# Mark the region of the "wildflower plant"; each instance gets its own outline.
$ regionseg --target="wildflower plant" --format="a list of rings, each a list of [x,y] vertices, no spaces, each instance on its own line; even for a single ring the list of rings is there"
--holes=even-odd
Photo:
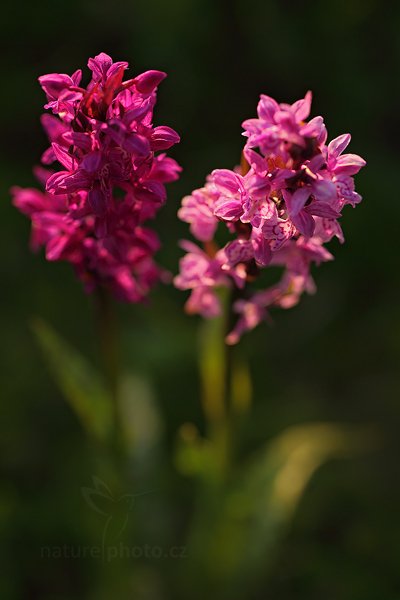
[[[102,372],[100,376],[90,363],[42,321],[34,322],[34,330],[60,388],[89,433],[107,442],[118,466],[122,455],[125,443],[120,397],[121,376],[117,324],[111,298],[132,303],[145,301],[153,284],[170,276],[155,263],[154,256],[160,245],[157,233],[146,225],[166,201],[166,184],[178,179],[181,167],[164,152],[179,141],[179,135],[168,126],[154,126],[153,119],[157,88],[167,74],[152,69],[129,79],[125,78],[128,62],[115,62],[104,52],[87,61],[92,76],[86,88],[81,85],[82,73],[80,69],[71,75],[54,73],[39,77],[39,82],[46,95],[45,114],[40,119],[51,144],[41,157],[42,165],[35,168],[34,173],[44,189],[12,187],[13,204],[32,221],[31,247],[34,251],[44,246],[47,260],[71,263],[86,292],[94,294],[97,317],[97,334],[102,363]]]
[[[310,268],[334,258],[324,245],[336,236],[343,243],[344,237],[339,221],[345,205],[357,206],[362,197],[355,191],[353,177],[366,163],[358,154],[343,154],[351,139],[349,134],[341,135],[327,144],[327,131],[321,116],[306,121],[310,113],[312,95],[309,91],[304,98],[291,105],[278,103],[270,97],[262,95],[258,105],[257,118],[246,120],[243,124],[246,139],[241,166],[233,170],[215,169],[207,179],[205,186],[183,199],[179,214],[180,219],[190,224],[190,232],[204,247],[185,240],[181,244],[186,253],[180,263],[180,273],[175,279],[175,285],[182,290],[192,290],[185,307],[189,313],[198,313],[207,319],[221,315],[222,309],[218,289],[224,286],[234,291],[233,311],[237,321],[225,339],[228,344],[235,344],[244,332],[253,328],[268,316],[270,307],[290,308],[298,303],[303,292],[314,293],[315,287]],[[262,272],[271,267],[280,267],[283,271],[280,280],[273,285],[262,287]],[[232,238],[222,247],[217,244],[215,237],[221,222]]]
[[[51,144],[42,156],[43,167],[36,167],[35,174],[46,191],[16,187],[12,189],[15,206],[32,219],[31,246],[35,250],[44,245],[48,261],[66,260],[71,263],[88,293],[100,287],[108,289],[118,299],[130,302],[137,302],[145,299],[151,287],[163,274],[152,258],[160,245],[156,233],[144,224],[153,218],[166,199],[165,183],[177,180],[181,167],[163,152],[180,141],[178,135],[170,126],[153,126],[153,112],[158,84],[167,76],[164,72],[151,70],[124,81],[124,76],[128,66],[128,62],[113,62],[109,55],[102,53],[87,62],[92,75],[88,86],[81,87],[82,71],[78,70],[71,75],[51,73],[38,78],[47,98],[46,108],[51,112],[43,115],[41,121]]]
[[[360,156],[344,153],[351,135],[342,135],[327,144],[327,133],[322,117],[309,119],[312,93],[290,106],[261,95],[257,118],[243,122],[245,141],[240,168],[213,170],[204,187],[183,198],[178,218],[187,223],[198,244],[186,240],[175,285],[190,292],[186,311],[205,316],[199,343],[200,392],[204,417],[204,436],[194,423],[186,422],[179,428],[173,460],[179,473],[195,478],[193,510],[184,524],[188,556],[187,577],[182,569],[170,569],[165,581],[175,586],[171,597],[247,598],[250,591],[272,566],[276,551],[311,475],[329,458],[340,456],[359,443],[356,435],[339,424],[316,423],[293,426],[269,440],[247,462],[235,462],[241,452],[241,426],[250,416],[253,381],[245,359],[229,346],[267,317],[270,307],[288,308],[297,304],[303,292],[314,292],[311,267],[334,258],[325,245],[334,237],[344,241],[339,221],[345,205],[357,206],[362,197],[355,191],[353,177],[366,163]],[[121,377],[111,296],[130,302],[142,301],[163,273],[153,259],[160,243],[154,231],[145,226],[166,200],[165,184],[177,180],[181,167],[164,153],[180,139],[172,128],[152,125],[157,89],[166,74],[153,70],[124,81],[128,62],[115,62],[103,52],[87,62],[92,75],[87,87],[81,87],[81,70],[71,75],[51,74],[38,78],[47,98],[42,123],[51,143],[34,172],[45,190],[13,187],[14,206],[32,219],[32,249],[45,248],[47,261],[70,261],[87,292],[96,292],[99,311],[99,339],[104,373],[100,373],[46,323],[36,320],[33,328],[60,389],[94,444],[97,465],[105,472],[93,477],[94,488],[81,488],[87,504],[105,517],[101,550],[104,559],[109,542],[127,530],[128,517],[146,532],[146,519],[130,516],[133,502],[133,479],[171,470],[169,451],[160,452],[157,405],[152,405],[151,387],[139,376]],[[283,272],[277,283],[265,285],[263,272],[278,268]],[[164,509],[172,524],[178,512],[169,497]],[[230,310],[226,311],[225,297],[230,296]],[[159,534],[169,536],[170,526]],[[103,482],[112,478],[112,488]]]

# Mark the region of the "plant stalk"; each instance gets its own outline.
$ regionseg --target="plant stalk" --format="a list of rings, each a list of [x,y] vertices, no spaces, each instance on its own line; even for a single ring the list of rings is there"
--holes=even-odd
[[[113,309],[112,299],[108,291],[102,287],[98,287],[95,298],[96,300],[97,323],[100,351],[105,375],[112,403],[112,445],[118,456],[122,453],[122,426],[119,402],[119,356],[116,315]]]

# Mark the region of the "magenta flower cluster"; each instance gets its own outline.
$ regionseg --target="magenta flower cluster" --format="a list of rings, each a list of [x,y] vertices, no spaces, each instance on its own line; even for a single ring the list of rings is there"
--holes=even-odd
[[[289,308],[297,304],[303,292],[313,292],[315,287],[310,271],[312,265],[331,260],[333,256],[324,246],[335,236],[343,243],[343,233],[338,221],[345,205],[357,206],[362,197],[355,191],[353,177],[366,163],[356,154],[343,154],[350,141],[350,134],[340,135],[327,145],[327,131],[321,116],[306,121],[310,113],[312,95],[309,91],[304,98],[291,105],[278,103],[270,97],[262,95],[258,105],[258,117],[242,123],[246,140],[241,168],[233,170],[219,169],[212,172],[203,188],[197,190],[183,199],[179,214],[180,219],[190,224],[191,233],[202,243],[203,247],[188,241],[181,242],[186,254],[180,262],[180,272],[174,282],[179,289],[192,291],[185,307],[189,313],[199,313],[208,319],[222,313],[218,288],[227,287],[234,289],[233,311],[237,315],[236,323],[226,339],[229,344],[236,343],[244,331],[252,329],[267,316],[269,307]],[[262,287],[262,271],[271,266],[280,266],[283,270],[280,280],[272,286]],[[215,237],[219,223],[223,224],[233,238],[222,247],[217,245]]]
[[[143,225],[147,220],[153,218],[166,199],[165,183],[177,180],[181,167],[163,152],[180,141],[178,134],[168,126],[153,126],[153,110],[156,100],[156,88],[167,74],[159,71],[148,71],[124,82],[128,62],[113,62],[109,55],[102,53],[87,62],[93,76],[86,88],[81,87],[82,72],[78,70],[70,76],[65,74],[47,74],[38,79],[47,97],[45,108],[52,112],[43,115],[42,122],[51,144],[42,157],[42,163],[48,167],[57,161],[62,165],[62,170],[42,167],[36,168],[36,175],[45,188],[45,193],[35,189],[13,188],[14,205],[32,219],[32,245],[34,249],[45,245],[47,259],[51,261],[66,260],[73,265],[88,292],[99,286],[107,287],[119,299],[131,302],[141,301],[162,272],[154,261],[153,256],[159,246],[157,235]]]

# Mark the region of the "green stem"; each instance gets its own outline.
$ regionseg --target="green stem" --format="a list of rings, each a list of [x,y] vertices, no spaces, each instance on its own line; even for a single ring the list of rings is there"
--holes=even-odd
[[[99,287],[96,293],[97,322],[99,338],[100,350],[105,374],[111,398],[112,406],[113,423],[112,434],[112,444],[117,453],[120,454],[122,442],[121,419],[119,404],[119,357],[117,335],[117,325],[111,297],[106,289]]]
[[[235,355],[235,351],[234,346],[225,343],[225,352],[226,382],[225,387],[226,405],[231,413],[232,408],[233,386],[234,371],[235,365],[234,361]],[[225,339],[230,332],[231,332],[235,325],[237,319],[237,315],[233,309],[234,304],[240,297],[241,299],[242,292],[236,285],[229,292],[228,300],[226,303],[226,311],[225,324],[226,322]]]
[[[231,312],[232,296],[229,290],[223,289],[221,293],[222,315],[214,319],[207,320],[203,323],[201,331],[200,366],[202,385],[202,404],[208,430],[209,437],[214,446],[217,471],[222,475],[227,471],[230,461],[230,407],[232,368],[232,348],[225,343],[225,338],[231,324]]]

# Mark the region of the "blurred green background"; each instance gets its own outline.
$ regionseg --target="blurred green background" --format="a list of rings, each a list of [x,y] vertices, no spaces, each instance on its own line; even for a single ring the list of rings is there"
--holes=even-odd
[[[357,178],[357,189],[365,198],[359,208],[346,210],[342,222],[347,244],[330,243],[336,260],[314,271],[319,293],[305,298],[296,309],[274,313],[274,325],[263,325],[243,338],[241,348],[250,365],[254,391],[254,407],[241,426],[236,459],[244,462],[258,447],[291,425],[324,421],[374,427],[380,441],[354,458],[329,462],[315,474],[279,544],[268,558],[271,565],[241,597],[257,600],[378,600],[400,599],[400,390],[399,231],[398,168],[400,35],[400,3],[373,0],[297,1],[174,0],[30,2],[3,5],[1,31],[1,225],[2,259],[1,312],[1,451],[0,522],[2,542],[0,596],[5,599],[102,599],[118,593],[121,598],[158,600],[202,597],[195,589],[202,577],[201,567],[187,549],[186,530],[198,498],[198,482],[179,472],[174,457],[178,429],[188,421],[204,432],[196,354],[200,320],[183,314],[185,294],[166,286],[153,291],[149,306],[118,306],[124,369],[141,401],[133,410],[141,450],[133,465],[126,494],[152,493],[136,499],[132,517],[121,538],[126,545],[186,549],[185,558],[142,556],[103,561],[95,557],[43,556],[43,548],[81,548],[100,544],[105,520],[83,499],[81,487],[93,487],[92,475],[108,478],[100,450],[84,436],[77,418],[54,383],[29,325],[34,317],[41,317],[98,366],[99,355],[91,299],[85,296],[68,265],[46,263],[42,256],[31,254],[28,247],[29,221],[12,208],[8,191],[11,185],[33,185],[31,168],[47,145],[39,121],[44,98],[35,78],[52,71],[70,73],[102,50],[130,64],[132,74],[153,68],[169,72],[159,92],[156,122],[174,127],[183,138],[172,154],[185,169],[179,182],[169,187],[169,200],[155,224],[164,245],[158,261],[175,273],[181,252],[176,241],[188,235],[187,227],[175,218],[181,197],[200,185],[212,168],[230,168],[238,162],[242,145],[240,122],[254,115],[260,92],[291,103],[312,88],[314,95],[312,115],[323,114],[331,138],[348,131],[354,135],[350,151],[361,154],[369,164]],[[231,544],[229,536],[218,544]]]

